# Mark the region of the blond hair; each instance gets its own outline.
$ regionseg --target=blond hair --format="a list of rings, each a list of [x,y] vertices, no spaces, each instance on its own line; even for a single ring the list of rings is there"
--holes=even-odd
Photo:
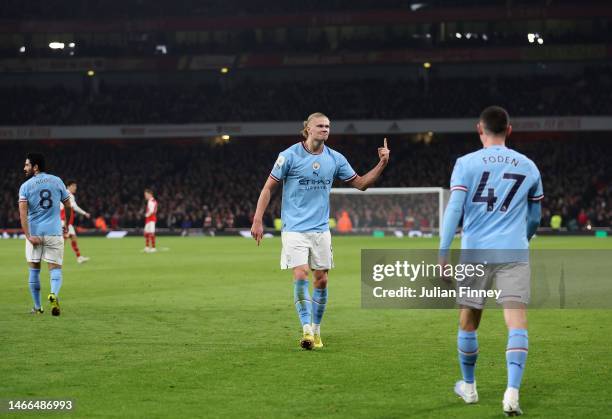
[[[311,114],[310,114],[307,119],[308,120],[303,121],[303,128],[301,131],[302,136],[306,139],[308,138],[308,133],[306,128],[311,121],[312,119],[317,118],[323,117],[329,119],[326,115],[320,112],[316,112]]]

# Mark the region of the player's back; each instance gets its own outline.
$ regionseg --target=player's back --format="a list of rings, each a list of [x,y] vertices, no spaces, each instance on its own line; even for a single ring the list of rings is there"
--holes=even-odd
[[[528,158],[520,153],[500,145],[487,147],[459,158],[451,181],[452,189],[467,190],[467,197],[464,206],[464,214],[462,248],[467,249],[528,249],[527,230],[527,222],[528,200],[536,201],[544,198],[540,174],[535,164]]]
[[[22,184],[19,193],[19,201],[27,201],[28,205],[28,220],[31,234],[36,236],[53,235],[62,235],[62,229],[60,219],[60,203],[65,202],[68,198],[68,193],[63,182],[56,176],[45,173],[39,173]]]

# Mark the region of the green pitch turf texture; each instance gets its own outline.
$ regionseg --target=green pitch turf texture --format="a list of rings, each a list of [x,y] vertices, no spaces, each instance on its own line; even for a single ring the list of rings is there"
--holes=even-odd
[[[480,350],[477,373],[480,403],[467,406],[453,394],[452,387],[459,374],[456,356],[456,310],[365,310],[360,308],[360,248],[435,248],[436,239],[410,239],[347,237],[334,237],[335,269],[330,273],[329,302],[322,329],[325,349],[305,352],[298,347],[300,328],[293,304],[291,274],[278,268],[280,239],[266,239],[258,249],[252,240],[237,238],[160,238],[157,245],[170,250],[154,254],[142,254],[143,240],[137,237],[120,240],[80,238],[82,252],[93,260],[78,266],[70,247],[66,245],[63,289],[61,293],[62,317],[52,318],[47,302],[44,316],[30,316],[31,300],[28,289],[23,240],[0,240],[1,291],[0,348],[0,399],[72,399],[76,407],[69,417],[145,417],[289,418],[294,417],[391,418],[416,417],[462,418],[501,417],[501,401],[506,381],[505,352],[506,332],[500,309],[485,312],[479,333]],[[608,417],[612,411],[610,391],[612,340],[612,310],[540,310],[529,312],[530,351],[521,394],[521,405],[528,417]],[[537,237],[534,248],[612,249],[611,239]],[[47,267],[41,273],[43,299],[49,291]],[[62,416],[47,413],[21,414],[8,417]]]

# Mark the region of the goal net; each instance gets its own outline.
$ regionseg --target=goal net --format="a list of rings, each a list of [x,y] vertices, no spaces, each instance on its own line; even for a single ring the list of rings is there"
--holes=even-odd
[[[363,191],[351,188],[332,188],[330,199],[330,227],[336,232],[342,234],[377,234],[390,233],[400,236],[438,235],[442,224],[443,214],[450,194],[449,190],[439,187],[420,187],[416,188],[373,188]]]

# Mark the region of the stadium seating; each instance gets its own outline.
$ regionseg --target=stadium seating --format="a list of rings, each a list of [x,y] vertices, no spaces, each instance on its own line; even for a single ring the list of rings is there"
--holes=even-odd
[[[23,178],[21,167],[14,167],[15,157],[36,150],[42,151],[48,158],[49,172],[78,182],[77,202],[93,215],[92,220],[78,219],[77,224],[92,228],[96,216],[102,216],[111,228],[142,226],[144,205],[143,193],[144,187],[153,187],[159,202],[158,226],[176,229],[203,227],[205,218],[209,219],[207,229],[220,230],[230,227],[249,227],[259,192],[267,177],[278,152],[299,139],[296,134],[294,139],[262,140],[252,139],[234,140],[222,147],[196,141],[177,143],[155,141],[114,143],[95,141],[85,148],[79,141],[45,144],[38,143],[6,142],[0,155],[0,168],[4,174],[0,181],[0,228],[18,228],[17,193]],[[549,226],[552,215],[561,215],[563,226],[574,230],[597,226],[610,226],[612,221],[612,184],[608,168],[612,165],[608,144],[605,139],[578,139],[571,140],[510,141],[510,145],[532,158],[538,165],[543,176],[545,195],[542,226]],[[377,186],[399,187],[406,186],[447,186],[455,158],[480,146],[475,135],[436,139],[430,144],[412,142],[409,138],[391,138],[392,161]],[[409,209],[382,205],[378,208],[360,208],[352,224],[364,225],[374,217],[379,217],[391,226],[401,226],[414,222],[418,225],[437,209],[421,205]],[[329,145],[345,154],[355,169],[362,174],[374,165],[379,138],[348,137],[334,140]],[[274,219],[280,215],[280,197],[277,193],[266,214],[265,224],[272,228]],[[339,218],[342,214],[330,214]]]
[[[493,103],[503,106],[514,116],[612,115],[612,105],[607,95],[612,87],[612,71],[607,65],[585,70],[580,76],[498,77],[492,80],[480,78],[443,78],[431,77],[426,81],[367,79],[336,81],[303,81],[269,82],[247,79],[235,81],[227,85],[214,82],[196,85],[126,85],[101,82],[94,90],[79,90],[58,86],[51,88],[20,87],[0,87],[0,94],[4,99],[0,105],[0,125],[76,125],[99,124],[186,123],[233,121],[267,121],[300,120],[314,109],[325,111],[334,119],[372,119],[474,117],[485,107]],[[304,94],[316,90],[316,95]]]

